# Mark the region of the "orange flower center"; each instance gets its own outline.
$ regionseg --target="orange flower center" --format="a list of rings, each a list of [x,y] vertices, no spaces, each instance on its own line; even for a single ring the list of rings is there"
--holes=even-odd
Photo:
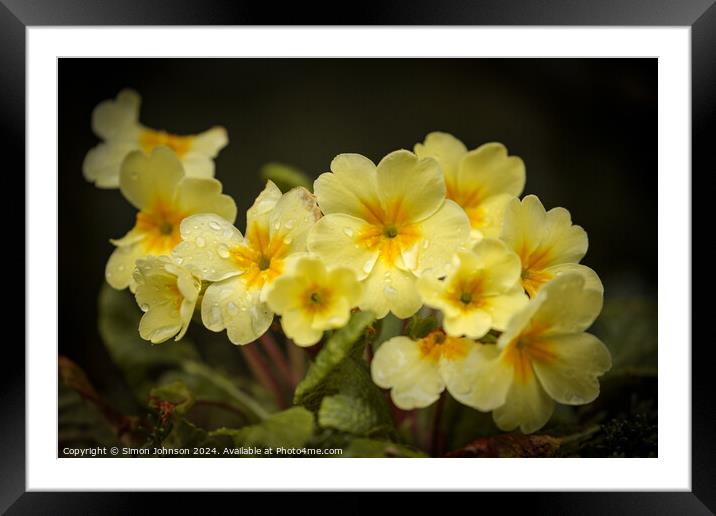
[[[258,223],[253,223],[248,229],[245,243],[235,247],[229,252],[236,264],[243,272],[242,276],[248,288],[261,288],[266,284],[270,283],[283,272],[284,260],[289,250],[283,235],[270,235],[268,228]]]
[[[148,154],[156,147],[160,145],[168,146],[181,158],[189,151],[192,145],[194,137],[190,136],[184,136],[176,135],[163,131],[157,131],[150,129],[145,129],[140,135],[140,145],[143,151]]]
[[[435,330],[423,338],[418,341],[419,347],[422,357],[433,362],[437,362],[441,357],[450,360],[457,360],[465,357],[469,350],[469,342],[463,339],[449,336],[439,330]]]
[[[532,363],[535,361],[545,363],[552,362],[556,357],[551,343],[541,338],[542,331],[539,327],[533,326],[516,338],[507,345],[503,354],[503,359],[514,368],[514,377],[517,382],[525,384],[531,381],[533,373]]]
[[[402,208],[402,198],[389,204],[387,210],[378,204],[364,203],[365,209],[363,218],[368,222],[354,238],[356,243],[372,251],[377,249],[380,258],[386,265],[393,266],[401,254],[416,244],[423,237],[418,225],[412,223]]]
[[[135,228],[145,234],[145,238],[142,241],[145,253],[151,255],[161,255],[170,253],[175,246],[179,243],[181,239],[179,231],[179,226],[185,215],[177,210],[171,205],[158,199],[149,209],[137,212]]]

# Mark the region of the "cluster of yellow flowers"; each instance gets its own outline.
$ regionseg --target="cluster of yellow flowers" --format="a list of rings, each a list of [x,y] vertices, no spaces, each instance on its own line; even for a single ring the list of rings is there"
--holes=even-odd
[[[228,140],[222,127],[194,136],[178,136],[139,125],[139,95],[126,89],[114,100],[102,102],[93,113],[93,130],[106,141],[88,153],[84,167],[85,177],[100,187],[117,187],[138,211],[135,226],[122,238],[111,241],[116,247],[106,266],[106,279],[114,289],[131,288],[144,314],[138,332],[153,343],[182,337],[198,308],[204,325],[214,332],[224,331],[233,344],[246,344],[262,336],[278,313],[284,333],[302,347],[320,342],[324,331],[344,327],[353,309],[370,310],[380,319],[391,313],[404,320],[425,307],[441,317],[441,327],[416,341],[407,336],[392,337],[379,347],[370,365],[374,382],[390,391],[395,405],[403,409],[423,408],[437,401],[445,387],[456,400],[482,411],[492,411],[496,424],[503,430],[537,431],[549,420],[556,402],[573,405],[589,403],[599,394],[598,378],[611,367],[611,356],[601,341],[586,331],[602,309],[603,287],[595,271],[579,263],[588,249],[587,235],[563,207],[546,210],[534,194],[520,199],[525,183],[525,164],[497,142],[469,150],[449,133],[431,133],[411,151],[397,149],[376,164],[360,154],[340,154],[315,181],[313,193],[300,186],[283,194],[270,180],[248,211],[244,235],[235,227],[236,205],[213,177],[213,158]]]

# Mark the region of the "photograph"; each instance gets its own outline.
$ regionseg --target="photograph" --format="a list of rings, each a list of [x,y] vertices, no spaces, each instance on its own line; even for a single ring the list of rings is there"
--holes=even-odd
[[[658,58],[619,58],[97,58],[57,58],[58,373],[57,458],[657,458],[659,441],[657,344],[658,332]]]

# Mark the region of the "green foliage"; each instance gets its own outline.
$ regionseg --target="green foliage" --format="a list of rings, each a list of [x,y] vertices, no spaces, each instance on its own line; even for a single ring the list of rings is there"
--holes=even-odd
[[[178,381],[169,383],[156,388],[152,389],[149,396],[150,406],[157,406],[163,403],[168,403],[172,405],[172,410],[177,414],[184,415],[192,407],[195,401],[194,397],[183,382]]]
[[[657,303],[641,298],[617,298],[606,302],[599,317],[590,331],[602,339],[611,352],[613,367],[604,377],[621,375],[640,376],[657,376]]]
[[[306,174],[300,170],[292,166],[275,162],[265,164],[261,169],[260,176],[264,181],[269,180],[273,181],[282,192],[286,192],[291,189],[300,186],[312,191],[312,182]]]
[[[349,445],[344,450],[343,457],[383,458],[388,457],[421,458],[430,457],[420,450],[408,446],[402,445],[386,440],[379,440],[358,438],[351,441]]]
[[[330,391],[337,392],[335,384],[341,382],[337,374],[346,360],[359,357],[362,353],[367,341],[369,329],[375,320],[374,315],[370,312],[355,312],[345,327],[335,332],[329,339],[321,350],[302,381],[297,385],[294,396],[294,403],[307,406],[312,410],[317,410],[321,400]]]
[[[317,412],[320,426],[363,436],[374,435],[386,435],[394,433],[391,417],[383,394],[373,383],[366,363],[360,358],[365,348],[377,333],[373,327],[374,317],[370,312],[356,312],[347,325],[333,334],[319,353],[304,379],[296,388],[294,402]]]
[[[198,360],[199,356],[193,344],[186,339],[177,342],[171,341],[157,345],[152,345],[140,337],[138,331],[139,322],[142,314],[129,291],[118,291],[104,284],[100,292],[98,309],[99,315],[98,326],[101,337],[113,361],[121,370],[138,399],[144,400],[156,383],[156,378],[159,373],[167,369],[178,366],[185,360]]]
[[[434,316],[430,315],[424,317],[419,315],[416,315],[411,318],[407,328],[408,336],[413,339],[416,340],[420,339],[428,335],[431,331],[435,330],[438,326],[437,320]]]
[[[302,407],[293,407],[284,411],[273,414],[260,423],[237,429],[221,428],[210,433],[211,436],[226,436],[231,438],[235,446],[279,447],[296,448],[303,447],[311,437],[314,430],[314,417],[312,413]]]

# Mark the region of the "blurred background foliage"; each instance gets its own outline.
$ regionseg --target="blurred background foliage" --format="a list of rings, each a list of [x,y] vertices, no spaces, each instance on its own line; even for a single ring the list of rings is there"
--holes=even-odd
[[[344,456],[421,456],[423,452],[464,456],[655,456],[657,448],[657,304],[657,80],[654,59],[59,59],[59,263],[60,445],[118,442],[175,445],[182,443],[255,444],[293,440],[294,444],[344,448]],[[122,87],[134,87],[142,96],[141,122],[151,127],[178,133],[195,133],[217,124],[227,127],[230,143],[216,159],[217,177],[240,207],[236,226],[243,229],[246,211],[268,176],[291,182],[302,170],[310,179],[327,170],[334,155],[358,151],[376,161],[392,150],[411,147],[434,129],[450,132],[473,148],[487,141],[500,141],[527,163],[526,193],[538,194],[547,208],[564,205],[589,234],[590,248],[583,262],[598,271],[605,285],[605,308],[592,330],[607,343],[614,357],[614,369],[603,378],[601,398],[586,407],[560,407],[548,425],[534,437],[499,436],[490,417],[446,399],[437,433],[433,428],[435,406],[413,413],[385,412],[384,396],[360,370],[347,383],[341,374],[349,360],[359,363],[363,352],[399,329],[400,322],[388,318],[379,326],[363,321],[357,334],[331,345],[332,360],[309,357],[322,365],[296,394],[301,407],[267,416],[291,404],[291,381],[278,386],[286,400],[282,406],[251,377],[244,356],[223,336],[193,325],[184,341],[152,346],[135,333],[140,314],[131,295],[104,287],[104,265],[113,248],[107,239],[123,235],[134,223],[134,210],[116,190],[100,191],[82,179],[82,159],[97,140],[90,128],[90,113],[98,102],[115,96]]]

